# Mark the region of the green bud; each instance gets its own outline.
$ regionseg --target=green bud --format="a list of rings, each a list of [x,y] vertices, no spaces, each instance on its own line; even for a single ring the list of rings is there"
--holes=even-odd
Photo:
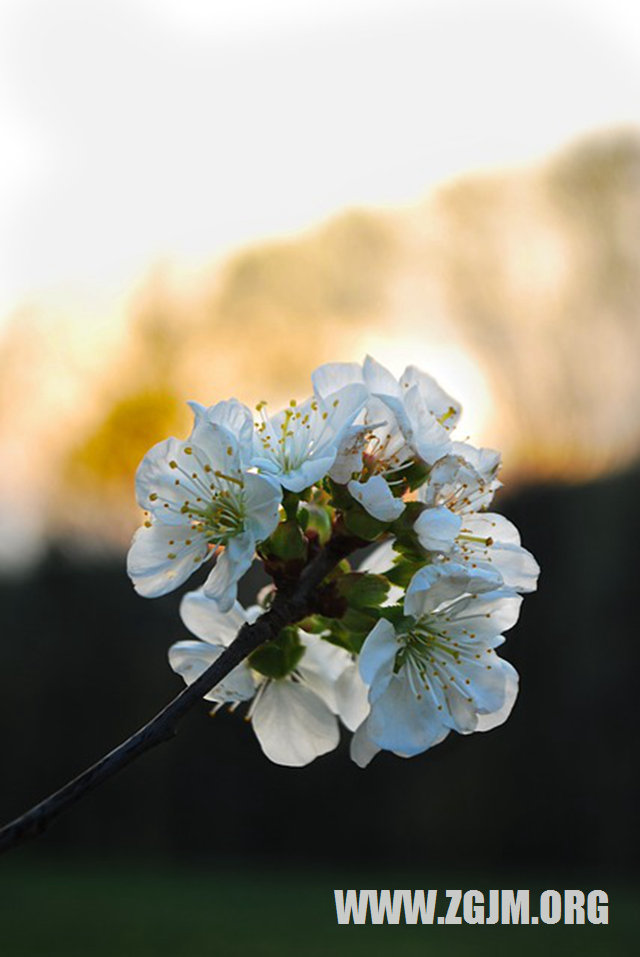
[[[302,559],[306,559],[307,542],[299,525],[294,520],[288,520],[280,523],[266,544],[268,552],[275,557],[287,561]]]
[[[332,529],[331,515],[329,509],[322,506],[312,504],[301,508],[299,515],[299,520],[302,527],[305,531],[311,531],[317,534],[321,545],[325,545],[331,537]]]

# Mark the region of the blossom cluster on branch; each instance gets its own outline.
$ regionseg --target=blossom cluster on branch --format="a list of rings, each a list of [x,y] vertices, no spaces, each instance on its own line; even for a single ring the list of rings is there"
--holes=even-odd
[[[204,586],[183,596],[180,616],[195,638],[172,645],[168,662],[190,684],[231,645],[240,628],[270,607],[277,592],[294,594],[300,576],[319,551],[337,538],[351,542],[351,550],[378,545],[357,568],[341,560],[318,586],[301,619],[255,650],[207,694],[214,712],[226,705],[232,711],[243,705],[265,754],[278,765],[301,766],[338,746],[340,720],[352,733],[351,756],[363,768],[381,749],[409,758],[442,741],[452,730],[463,734],[491,729],[507,719],[518,692],[518,672],[495,652],[519,616],[521,594],[535,590],[539,569],[511,521],[488,510],[499,483],[500,454],[453,438],[462,408],[429,376],[410,365],[399,379],[369,356],[364,363],[331,363],[313,372],[311,397],[273,414],[260,402],[255,415],[235,398],[207,408],[193,401],[194,425],[188,440],[167,439],[149,450],[136,473],[136,492],[146,520],[135,535],[128,557],[128,571],[137,591],[148,598],[163,595],[182,585],[201,564],[214,561]],[[274,583],[258,595],[258,604],[245,610],[237,601],[237,584],[257,556]]]

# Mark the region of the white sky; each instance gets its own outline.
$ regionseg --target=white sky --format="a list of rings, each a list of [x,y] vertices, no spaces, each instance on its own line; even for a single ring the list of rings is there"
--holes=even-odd
[[[593,127],[640,122],[640,4],[631,0],[347,0],[21,0],[0,0],[0,317],[26,297],[62,287],[112,292],[136,280],[155,258],[172,257],[185,264],[201,262],[243,242],[300,229],[347,205],[403,203],[418,199],[433,182],[469,168],[528,161]]]

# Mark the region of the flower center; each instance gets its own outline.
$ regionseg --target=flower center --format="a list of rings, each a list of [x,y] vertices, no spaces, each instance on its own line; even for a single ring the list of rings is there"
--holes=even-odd
[[[266,412],[267,403],[263,401],[255,407],[261,419],[255,425],[263,450],[268,457],[276,462],[282,472],[289,473],[299,468],[326,444],[327,432],[330,422],[329,410],[318,400],[313,400],[302,408],[298,408],[296,400],[292,399],[286,409],[279,415],[280,420],[279,424],[274,422]],[[340,400],[333,400],[334,409],[338,406]]]
[[[210,543],[217,545],[226,545],[229,539],[240,533],[244,530],[245,509],[243,487],[233,490],[220,484],[210,483],[210,498],[208,502],[198,501],[194,502],[186,501],[181,510],[191,522],[193,530],[204,535]],[[227,479],[223,476],[217,477],[221,479]]]
[[[415,455],[394,419],[388,421],[390,414],[378,409],[365,411],[365,426],[368,430],[354,441],[351,451],[361,450],[362,462],[361,470],[353,474],[353,478],[364,482],[375,475],[383,475],[390,486],[402,484],[404,471],[414,465]]]
[[[191,446],[186,446],[181,450],[186,462],[171,460],[168,465],[175,475],[174,484],[177,495],[164,497],[153,491],[149,497],[156,509],[162,508],[170,513],[178,514],[191,523],[192,531],[203,536],[212,545],[226,545],[231,538],[243,531],[246,512],[244,481],[239,473],[226,472],[216,469],[202,457],[198,449]],[[185,497],[180,501],[178,490],[182,491]]]
[[[403,644],[396,656],[394,670],[397,674],[404,668],[410,688],[419,701],[426,695],[431,696],[438,710],[442,710],[443,693],[451,689],[458,691],[470,703],[469,688],[470,681],[459,668],[472,658],[479,659],[481,656],[476,648],[452,639],[443,626],[447,619],[439,620],[434,616],[427,616],[415,623],[410,631],[398,637]]]

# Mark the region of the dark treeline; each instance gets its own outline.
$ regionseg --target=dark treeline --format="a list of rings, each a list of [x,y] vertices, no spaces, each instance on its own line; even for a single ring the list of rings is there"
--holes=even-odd
[[[365,772],[350,763],[345,735],[341,749],[301,771],[276,767],[264,759],[253,733],[238,714],[209,718],[205,705],[187,717],[176,740],[145,757],[57,821],[39,843],[44,852],[133,853],[175,857],[342,861],[446,862],[464,866],[498,864],[626,867],[638,852],[638,793],[633,773],[637,731],[634,719],[640,660],[636,606],[639,590],[637,543],[640,538],[640,472],[636,471],[580,487],[533,487],[498,503],[501,510],[514,520],[543,568],[539,592],[525,601],[521,620],[503,650],[521,672],[521,695],[509,723],[490,734],[451,738],[431,752],[408,761],[381,754]],[[2,777],[0,815],[7,820],[58,786],[145,721],[182,687],[166,663],[166,648],[186,633],[178,617],[178,595],[149,602],[135,595],[121,563],[95,565],[54,551],[29,579],[0,584],[0,738]],[[246,602],[252,600],[258,578],[242,589]]]

